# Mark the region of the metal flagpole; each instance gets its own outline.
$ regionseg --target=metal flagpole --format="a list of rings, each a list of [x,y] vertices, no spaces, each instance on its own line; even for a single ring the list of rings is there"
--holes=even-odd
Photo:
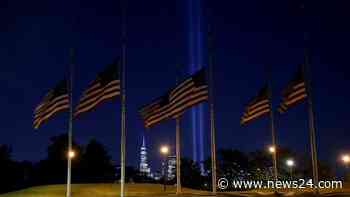
[[[308,109],[309,123],[310,144],[312,161],[313,173],[313,184],[317,186],[318,186],[318,178],[319,180],[318,173],[318,165],[317,152],[316,141],[314,117],[313,105],[311,91],[311,79],[308,77],[306,77],[307,71],[307,67],[309,67],[309,63],[308,52],[306,48],[305,51],[305,60],[303,67],[303,71],[307,96]],[[317,193],[318,191],[317,187],[313,187]]]
[[[122,18],[123,16],[122,23],[122,56],[121,81],[121,143],[120,147],[121,155],[121,170],[120,187],[121,185],[120,192],[120,196],[123,197],[125,196],[125,161],[126,149],[125,145],[126,137],[126,104],[125,106],[126,98],[126,89],[125,85],[126,77],[125,73],[126,65],[126,5],[126,1],[121,1],[122,5]]]
[[[179,116],[177,117],[176,118],[176,171],[177,181],[176,194],[181,194],[181,161],[180,154],[181,156],[180,141],[180,116]]]
[[[123,54],[122,67],[121,72],[122,70],[121,77],[121,93],[122,91],[121,100],[121,142],[120,146],[121,156],[121,176],[120,180],[121,188],[120,193],[121,197],[124,197],[125,193],[125,150],[126,131],[125,122],[126,116],[125,118],[126,109],[125,102],[126,98],[125,93],[125,68],[125,62],[124,58],[125,54],[125,50],[123,46]]]
[[[67,197],[71,197],[71,174],[72,148],[72,137],[73,117],[73,108],[72,99],[73,93],[72,95],[73,89],[73,75],[74,55],[74,50],[72,47],[70,50],[70,57],[69,76],[68,84],[69,100],[69,119],[68,138],[68,151],[67,155],[68,159],[67,176],[67,184],[66,195]]]
[[[181,194],[181,146],[180,148],[181,142],[180,143],[181,137],[181,133],[180,123],[181,115],[180,115],[176,117],[176,175],[177,179],[176,194]],[[179,70],[180,68],[179,64],[177,70],[178,72],[176,78],[176,82],[178,85],[180,76]]]
[[[209,71],[209,100],[210,120],[211,140],[211,155],[212,175],[212,190],[213,194],[216,194],[216,184],[217,180],[216,171],[216,139],[215,122],[214,117],[215,119],[214,108],[214,100],[213,93],[214,89],[213,80],[213,63],[212,34],[210,25],[208,25],[208,43]]]
[[[302,65],[302,70],[304,77],[307,96],[308,113],[309,125],[310,145],[312,162],[313,174],[313,182],[317,187],[318,185],[319,178],[318,171],[318,165],[317,152],[316,141],[315,126],[314,115],[312,98],[311,91],[311,78],[307,76],[308,72],[307,72],[310,66],[309,57],[308,44],[308,30],[305,28],[308,26],[304,26],[304,40],[306,47],[305,45],[304,54],[304,65]],[[302,8],[303,12],[304,20],[308,22],[307,18],[305,4],[302,4],[301,8]],[[318,188],[314,186],[314,190],[317,194],[318,192]]]
[[[274,116],[272,108],[272,88],[271,79],[269,79],[269,89],[268,87],[269,95],[270,113],[270,125],[272,141],[272,145],[274,150],[272,151],[273,163],[273,168],[274,180],[277,181],[278,179],[277,161],[277,153],[276,136],[274,122]]]
[[[126,98],[125,91],[125,46],[123,46],[123,53],[121,73],[121,94],[122,92],[121,99],[121,143],[120,147],[121,155],[121,180],[120,178],[121,189],[120,193],[121,197],[124,197],[125,191],[125,150],[126,131],[125,122],[126,116],[125,118],[126,109],[125,102]]]

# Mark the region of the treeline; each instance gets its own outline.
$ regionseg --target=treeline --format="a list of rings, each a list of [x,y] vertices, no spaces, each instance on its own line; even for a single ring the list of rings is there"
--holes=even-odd
[[[223,177],[233,178],[236,177],[253,180],[273,180],[273,170],[272,155],[268,151],[264,150],[260,150],[253,152],[249,153],[245,153],[237,150],[231,150],[223,149],[218,151],[218,174]],[[286,164],[287,159],[292,159],[295,161],[295,165],[292,170],[292,179],[303,178],[312,178],[312,173],[311,158],[308,154],[298,153],[292,151],[286,148],[279,148],[277,152],[277,156],[278,178],[283,180],[291,178],[290,169]],[[319,161],[319,173],[320,179],[327,179],[335,177],[335,172],[333,171],[328,163]]]
[[[258,150],[253,152],[247,153],[238,150],[228,149],[220,149],[217,153],[217,178],[226,178],[229,180],[257,180],[261,181],[274,180],[273,173],[272,155],[267,150]],[[278,151],[278,180],[288,180],[290,179],[297,180],[301,178],[306,179],[312,179],[312,173],[311,158],[306,154],[297,153],[285,148],[280,148]],[[182,159],[181,168],[181,181],[183,186],[191,188],[209,190],[211,189],[211,159],[209,158],[201,165],[204,165],[204,175],[201,171],[200,164],[188,159]],[[319,161],[319,174],[320,180],[335,180],[335,171],[333,171],[328,163]],[[292,157],[295,163],[295,165],[291,174],[290,168],[286,165],[286,161]],[[171,184],[176,184],[176,178],[169,183]],[[234,188],[230,188],[228,189],[237,190]]]
[[[272,155],[266,150],[259,150],[248,153],[242,152],[238,150],[226,149],[220,149],[217,154],[217,174],[218,178],[226,178],[229,180],[257,180],[261,181],[274,180],[273,171]],[[288,180],[290,179],[297,180],[301,178],[306,179],[312,179],[312,174],[311,157],[307,154],[294,152],[286,148],[278,148],[277,154],[278,180]],[[335,173],[328,163],[319,161],[319,176],[320,180],[334,180],[335,176]],[[290,167],[287,166],[286,162],[289,158],[295,160],[295,165],[292,170],[292,175],[291,172]],[[205,168],[210,176],[210,168],[211,160],[209,159],[205,161]]]
[[[47,158],[38,162],[34,163],[26,161],[22,162],[14,161],[11,156],[11,147],[4,145],[0,145],[0,193],[2,193],[36,185],[59,184],[65,184],[67,175],[67,147],[68,141],[67,135],[60,135],[51,138],[47,151]],[[115,181],[116,169],[111,159],[103,145],[93,139],[85,146],[78,145],[76,142],[73,142],[73,147],[76,156],[72,161],[72,183],[87,183],[110,182]]]
[[[47,155],[46,159],[34,163],[26,161],[20,162],[12,160],[11,147],[4,145],[0,145],[0,193],[16,190],[32,186],[54,184],[65,184],[67,172],[67,147],[68,141],[67,135],[61,135],[50,138],[50,143],[47,149]],[[120,175],[118,165],[114,164],[110,156],[103,145],[93,139],[85,145],[80,145],[73,141],[73,148],[76,155],[72,161],[72,183],[99,183],[118,182]],[[218,178],[226,178],[230,180],[273,180],[272,171],[272,160],[271,156],[266,150],[247,153],[238,150],[226,149],[222,149],[217,151],[217,174]],[[211,162],[210,157],[202,163],[197,163],[189,159],[181,158],[181,182],[184,187],[209,190],[211,187]],[[311,178],[312,174],[310,157],[306,155],[298,154],[287,149],[281,148],[278,151],[278,165],[279,179],[290,179],[290,172],[285,162],[289,158],[294,158],[296,165],[293,169],[293,179],[304,178]],[[126,169],[126,182],[154,182],[155,181],[143,175],[134,167],[128,166]],[[319,166],[320,180],[333,180],[335,174],[331,169],[327,163],[319,162]],[[176,176],[175,179],[168,181],[167,184],[176,184]],[[201,164],[204,168],[204,173],[201,172]],[[161,179],[158,183],[164,183]]]

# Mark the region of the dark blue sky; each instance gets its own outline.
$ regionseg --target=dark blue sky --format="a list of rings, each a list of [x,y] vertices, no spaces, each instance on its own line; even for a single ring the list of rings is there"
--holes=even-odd
[[[348,91],[349,62],[350,30],[348,23],[350,16],[345,1],[310,1],[306,4],[308,15],[303,19],[295,1],[232,1],[226,0],[207,4],[211,11],[210,20],[214,30],[215,62],[215,91],[217,142],[217,148],[235,148],[245,151],[250,151],[267,146],[271,142],[267,116],[241,128],[239,122],[244,106],[266,81],[265,66],[270,64],[272,68],[273,98],[273,105],[277,106],[280,99],[280,92],[296,70],[296,65],[303,62],[303,30],[306,26],[310,33],[312,83],[316,122],[317,141],[319,149],[320,158],[331,161],[335,160],[339,153],[350,149],[348,138],[350,137],[348,119],[350,93]],[[64,77],[68,63],[68,48],[76,47],[76,60],[74,94],[75,104],[88,83],[95,78],[96,73],[120,54],[120,39],[121,23],[119,2],[114,0],[98,1],[87,0],[81,1],[43,1],[8,0],[0,2],[0,106],[2,113],[0,125],[0,144],[12,145],[14,158],[21,160],[39,160],[45,157],[49,138],[67,130],[67,113],[61,113],[53,118],[36,133],[32,127],[32,116],[33,110],[47,90]],[[139,149],[142,135],[145,131],[137,111],[140,106],[159,96],[175,83],[175,65],[188,63],[188,15],[186,1],[143,1],[129,0],[128,4],[127,93],[127,164],[136,165],[139,159]],[[119,114],[120,108],[118,98],[99,106],[95,111],[82,115],[74,124],[74,137],[80,143],[85,143],[93,137],[105,144],[115,160],[119,163],[120,118]],[[306,105],[302,103],[293,108],[284,116],[276,115],[276,125],[279,144],[298,151],[309,152]],[[160,144],[167,143],[174,146],[175,132],[175,121],[168,121],[146,132],[147,142],[150,153],[151,165],[157,166],[160,158],[158,151]],[[192,154],[189,112],[184,117],[182,123],[182,153],[188,157]],[[205,148],[207,157],[209,154],[209,130],[206,128]]]

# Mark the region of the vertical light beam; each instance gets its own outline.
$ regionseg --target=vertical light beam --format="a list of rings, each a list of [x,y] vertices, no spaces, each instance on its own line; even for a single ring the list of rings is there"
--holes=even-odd
[[[203,43],[201,13],[201,0],[188,0],[188,18],[189,18],[188,22],[189,38],[188,42],[189,46],[189,74],[192,74],[197,71],[204,66],[203,63]],[[203,124],[204,114],[203,104],[201,104],[193,108],[191,112],[192,131],[193,147],[193,160],[197,162],[202,162],[204,159],[204,128]],[[204,174],[204,167],[201,163],[201,170]]]

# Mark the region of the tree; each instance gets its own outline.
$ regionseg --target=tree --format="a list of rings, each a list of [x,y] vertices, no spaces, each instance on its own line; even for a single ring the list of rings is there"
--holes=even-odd
[[[248,158],[245,153],[242,152],[237,150],[227,149],[220,149],[218,152],[218,172],[219,177],[224,177],[230,179],[230,180],[235,179],[244,179],[247,173],[246,173],[248,169],[248,162],[249,164]]]
[[[322,180],[334,180],[336,176],[335,173],[335,171],[333,171],[329,163],[328,163],[324,161],[319,161],[318,165],[319,169],[319,179]]]
[[[14,171],[14,163],[11,159],[11,148],[5,145],[0,145],[0,172],[1,176],[0,181],[0,193],[10,191],[14,188],[13,185],[15,182],[14,176],[12,176],[12,172]]]
[[[335,172],[331,167],[330,164],[324,161],[319,160],[318,163],[318,170],[319,180],[332,180],[336,177]],[[304,178],[307,178],[312,179],[313,176],[312,171],[312,163],[310,158],[307,158],[305,155],[304,161],[302,164],[301,169],[299,172],[300,176]],[[298,165],[299,167],[299,164]]]
[[[200,169],[199,164],[195,162],[192,160],[186,158],[182,158],[181,161],[181,182],[183,186],[191,188],[199,189],[203,188],[204,184],[204,177],[201,176],[201,172]]]
[[[272,180],[272,171],[273,169],[272,156],[265,151],[258,150],[249,154],[249,177],[250,179],[259,180]]]
[[[23,188],[34,185],[33,174],[33,165],[32,163],[27,161],[19,162],[12,160],[11,156],[11,152],[12,152],[10,147],[5,145],[0,145],[0,176],[1,174],[0,183],[0,193],[7,192]]]
[[[0,143],[0,160],[1,162],[10,161],[11,159],[11,152],[12,152],[11,148],[6,145],[1,145]]]
[[[88,144],[86,147],[82,157],[82,176],[84,181],[91,182],[98,182],[113,181],[115,177],[115,169],[110,156],[108,154],[103,145],[98,142],[94,139],[92,139]]]
[[[55,136],[50,139],[50,143],[48,147],[48,155],[47,159],[41,161],[37,164],[36,168],[37,180],[38,184],[63,184],[66,182],[67,172],[68,143],[68,134],[60,134],[62,135]],[[73,139],[72,148],[76,155],[72,161],[72,176],[72,180],[78,180],[80,175],[79,170],[80,166],[81,148]]]

